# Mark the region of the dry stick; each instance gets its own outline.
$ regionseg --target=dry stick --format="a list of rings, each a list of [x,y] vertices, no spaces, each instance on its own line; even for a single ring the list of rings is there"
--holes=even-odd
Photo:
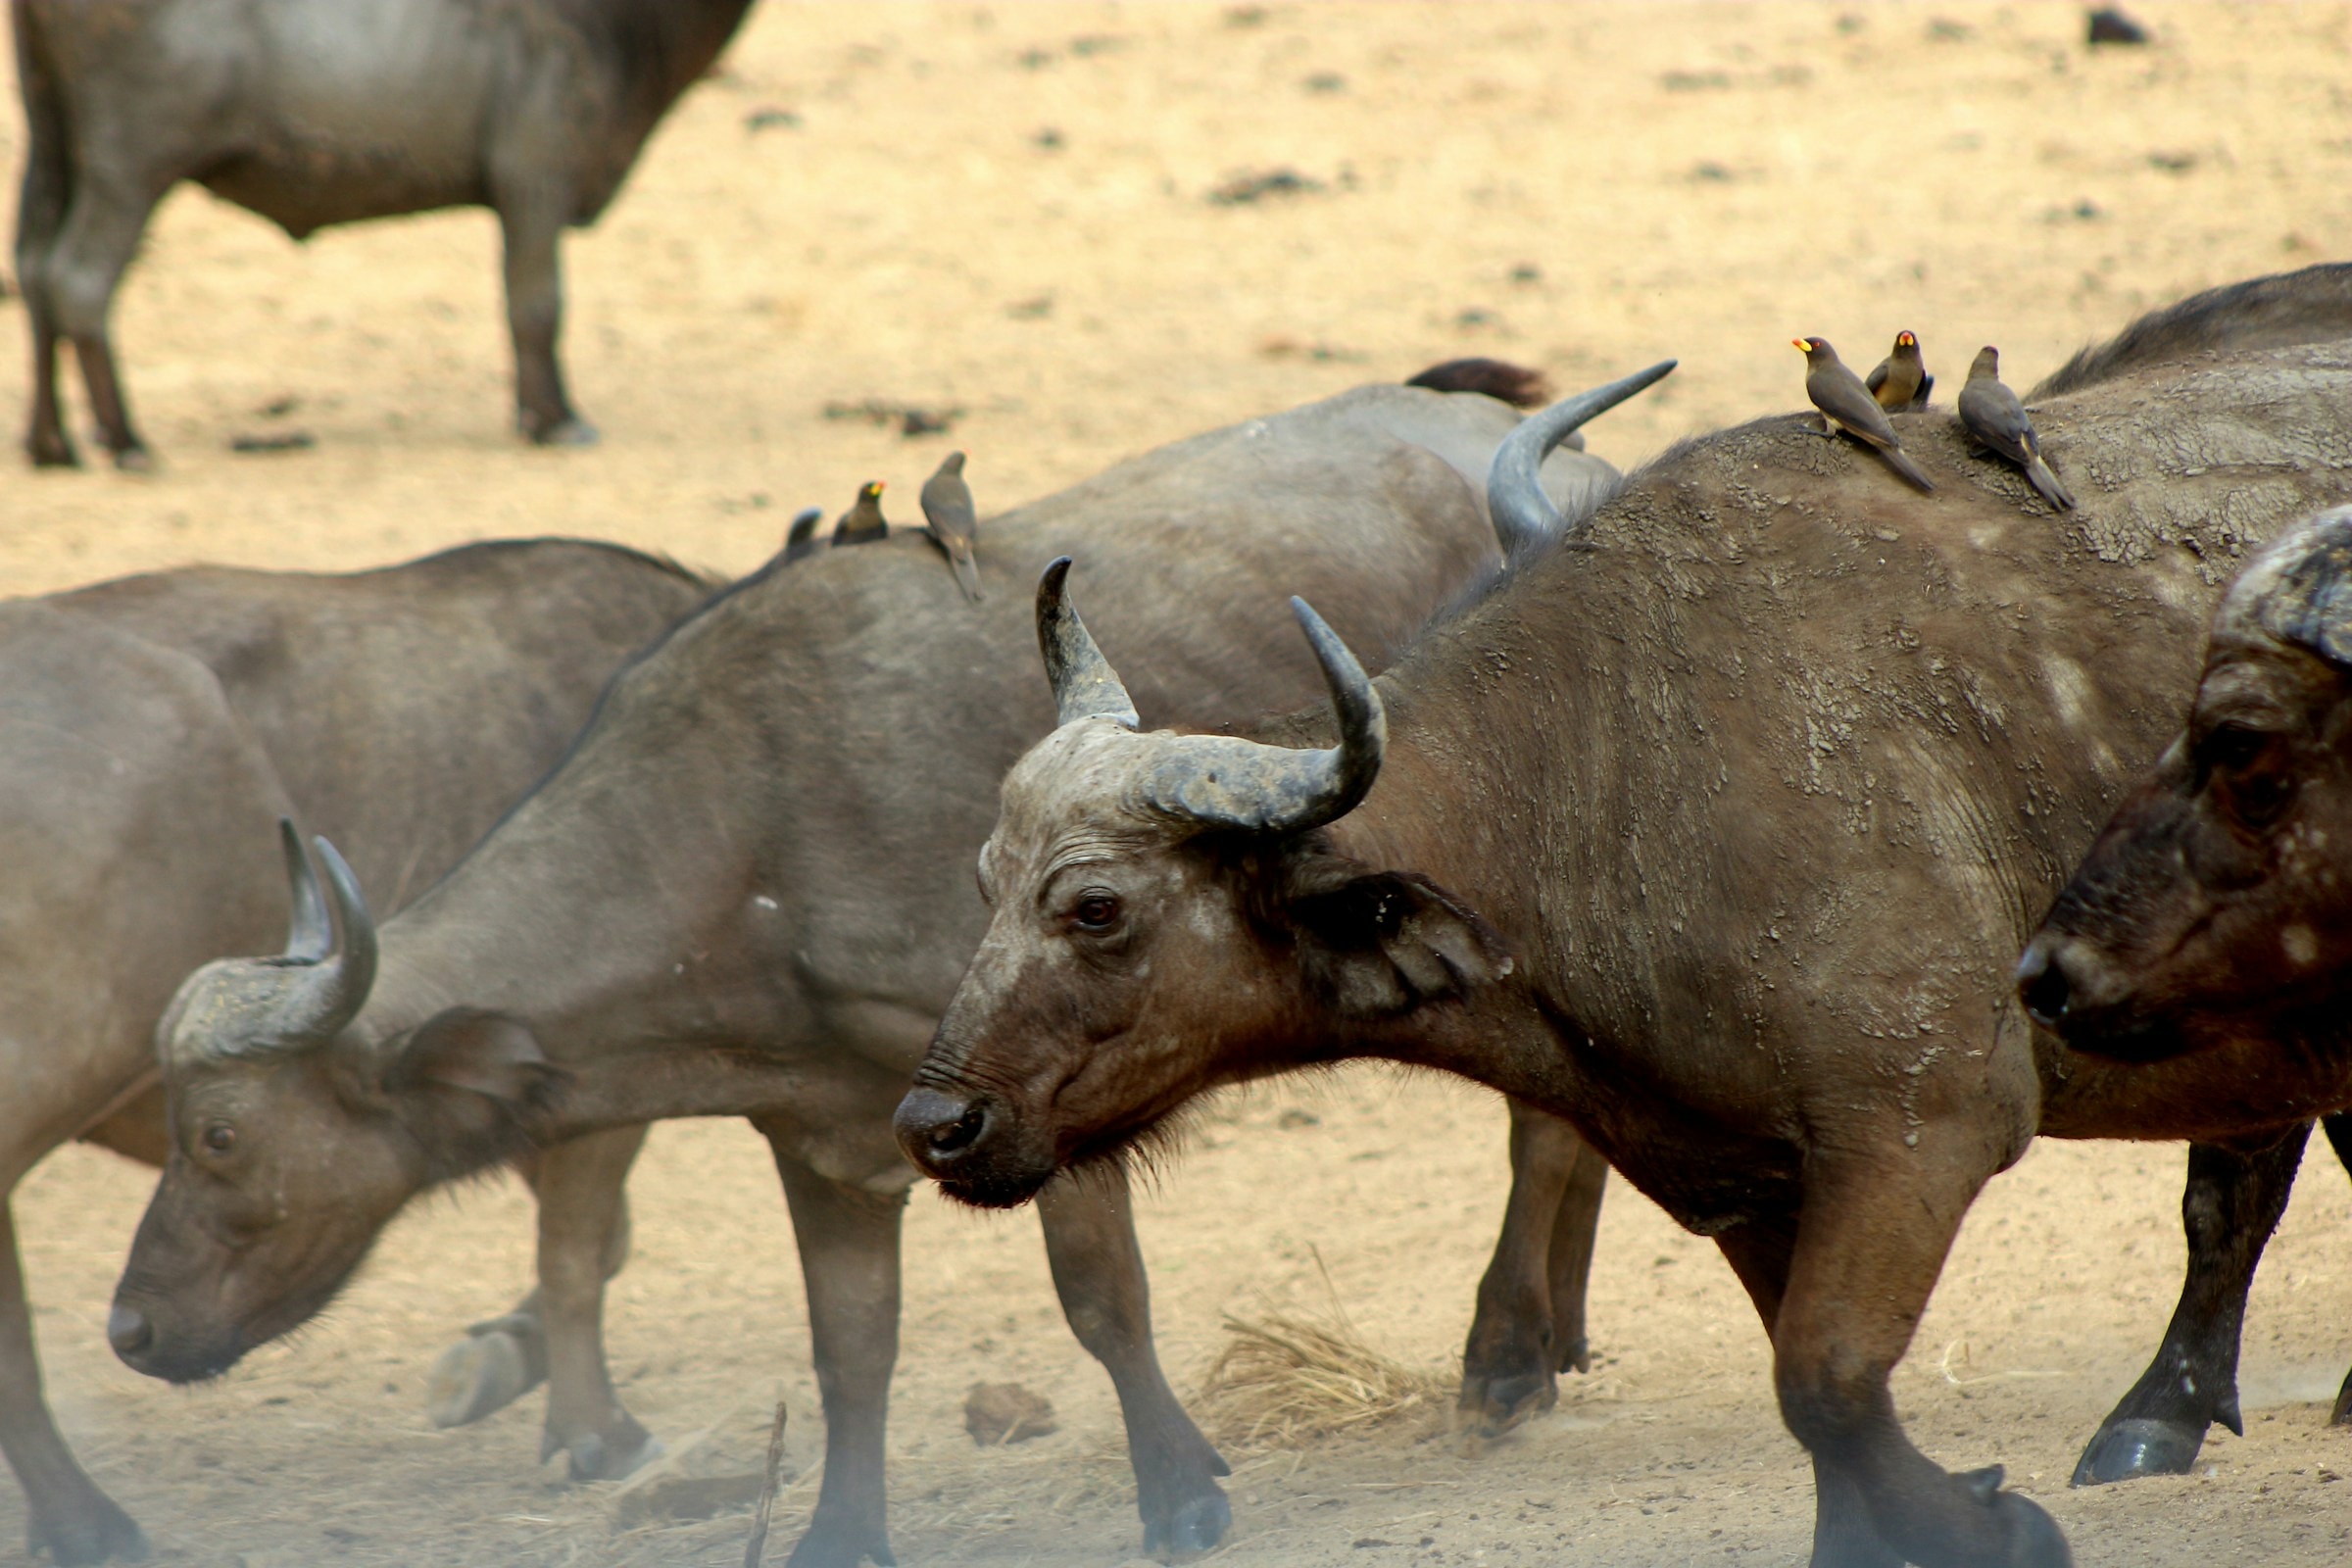
[[[744,1568],[760,1568],[770,1522],[771,1511],[779,1488],[784,1456],[784,1440],[787,1418],[787,1402],[779,1396],[769,1441],[764,1479],[756,1505],[751,1533],[744,1555]]]

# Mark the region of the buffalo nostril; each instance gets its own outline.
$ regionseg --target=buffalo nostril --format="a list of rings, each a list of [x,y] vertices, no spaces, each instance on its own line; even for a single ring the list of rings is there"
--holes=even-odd
[[[894,1119],[902,1146],[917,1165],[931,1171],[974,1145],[984,1134],[989,1119],[985,1105],[920,1086],[905,1097]]]
[[[2048,948],[2036,944],[2026,956],[2020,966],[2017,979],[2020,998],[2030,1014],[2043,1026],[2054,1027],[2067,1015],[2071,1000],[2071,984],[2062,965]]]
[[[126,1358],[144,1351],[154,1343],[153,1328],[141,1312],[128,1306],[116,1304],[110,1312],[107,1327],[108,1341],[119,1355]]]
[[[984,1106],[974,1103],[953,1122],[933,1127],[927,1135],[928,1146],[935,1154],[952,1155],[968,1148],[980,1138],[987,1125],[987,1112]]]

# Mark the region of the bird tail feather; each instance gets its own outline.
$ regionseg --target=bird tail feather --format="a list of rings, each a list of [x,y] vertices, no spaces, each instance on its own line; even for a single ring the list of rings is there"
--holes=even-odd
[[[1923,492],[1932,493],[1936,488],[1933,481],[1906,453],[1895,446],[1878,448],[1888,465],[1908,482]]]
[[[2035,454],[2024,466],[2024,473],[2038,494],[2057,511],[2075,511],[2078,503],[2045,461]]]
[[[950,546],[950,556],[958,584],[968,602],[977,604],[982,598],[976,563],[972,549],[968,542],[957,540]]]

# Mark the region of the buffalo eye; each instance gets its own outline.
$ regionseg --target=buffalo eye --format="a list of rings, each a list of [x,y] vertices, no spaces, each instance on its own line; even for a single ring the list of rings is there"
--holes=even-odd
[[[2277,734],[2240,724],[2226,723],[2216,727],[2199,750],[2211,785],[2225,809],[2242,826],[2260,829],[2278,817],[2296,791],[2286,749]]]
[[[202,1135],[204,1147],[215,1153],[226,1153],[236,1145],[237,1133],[233,1126],[224,1122],[214,1122],[207,1126]]]
[[[1091,934],[1102,934],[1109,931],[1117,924],[1121,913],[1121,905],[1116,897],[1105,892],[1092,891],[1082,895],[1071,909],[1070,922],[1076,929]]]

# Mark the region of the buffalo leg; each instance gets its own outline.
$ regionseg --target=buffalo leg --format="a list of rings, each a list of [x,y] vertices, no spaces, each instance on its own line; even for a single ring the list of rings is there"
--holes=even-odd
[[[2352,1172],[2352,1114],[2341,1113],[2324,1118],[2323,1124],[2331,1147],[2348,1172]],[[2352,1426],[2352,1372],[2348,1372],[2330,1412],[2330,1425]]]
[[[1053,1276],[1068,1323],[1079,1341],[1108,1371],[1120,1399],[1145,1531],[1145,1551],[1202,1551],[1219,1544],[1231,1525],[1230,1505],[1214,1478],[1231,1472],[1177,1400],[1157,1361],[1152,1335],[1148,1279],[1134,1229],[1129,1187],[1123,1170],[1111,1169],[1056,1178],[1040,1194],[1040,1212]]]
[[[1903,1558],[1885,1543],[1870,1519],[1867,1501],[1849,1471],[1816,1460],[1816,1517],[1813,1562],[1848,1568],[1902,1568]],[[1794,1245],[1793,1227],[1769,1220],[1751,1220],[1716,1237],[1720,1249],[1748,1293],[1770,1336],[1777,1332],[1781,1303],[1788,1287]]]
[[[2242,1437],[2236,1379],[2243,1316],[2252,1281],[2265,1246],[2285,1208],[2311,1127],[2305,1122],[2265,1145],[2190,1145],[2181,1209],[2187,1250],[2186,1273],[2177,1308],[2154,1359],[2085,1447],[2073,1476],[2073,1486],[2095,1485],[2149,1475],[2188,1473],[2212,1422],[2218,1420]]]
[[[808,1303],[816,1374],[826,1422],[826,1454],[818,1499],[808,1530],[790,1556],[789,1568],[854,1568],[863,1559],[895,1565],[887,1535],[884,1448],[889,1385],[895,1363],[900,1310],[900,1237],[906,1193],[879,1194],[833,1181],[788,1155],[785,1135],[769,1139],[795,1229]]]
[[[517,429],[537,444],[585,445],[596,441],[596,431],[576,415],[566,397],[557,353],[563,310],[560,248],[564,214],[543,183],[526,175],[514,182],[522,189],[498,201],[504,250],[504,276],[514,362]]]
[[[472,1325],[437,1361],[428,1384],[428,1415],[441,1428],[481,1421],[554,1377],[541,1458],[567,1450],[574,1480],[612,1478],[626,1473],[661,1452],[617,1404],[606,1369],[601,1329],[604,1285],[619,1273],[629,1254],[629,1224],[624,1183],[646,1134],[638,1126],[594,1134],[514,1162],[539,1203],[539,1285],[507,1313]],[[550,1281],[566,1281],[564,1302],[550,1305]]]
[[[0,1446],[26,1494],[28,1549],[35,1556],[46,1549],[59,1564],[92,1564],[114,1557],[143,1558],[148,1548],[138,1526],[93,1483],[74,1461],[44,1403],[24,1282],[6,1195],[0,1193]]]
[[[1906,1147],[1898,1137],[1815,1149],[1808,1155],[1803,1204],[1774,1323],[1775,1379],[1784,1420],[1815,1461],[1818,1511],[1814,1568],[1878,1568],[1904,1561],[1926,1568],[2060,1568],[2072,1559],[2054,1521],[2030,1499],[2001,1490],[1998,1467],[1963,1475],[1947,1474],[1909,1443],[1896,1414],[1887,1379],[1908,1346],[1968,1205],[1989,1174],[1978,1127],[1943,1117],[1915,1130],[1920,1144]]]
[[[1476,1312],[1464,1352],[1464,1376],[1457,1405],[1463,1421],[1484,1436],[1494,1437],[1557,1400],[1556,1373],[1590,1368],[1586,1329],[1586,1295],[1607,1165],[1564,1121],[1511,1100],[1509,1148],[1513,1181],[1494,1253],[1478,1289]]]
[[[137,470],[149,466],[148,448],[132,426],[111,344],[108,321],[116,289],[139,243],[157,193],[88,169],[79,170],[66,218],[51,248],[43,281],[55,331],[74,346],[101,441],[113,453],[118,466]]]
[[[535,1185],[539,1204],[538,1298],[545,1337],[549,1396],[541,1458],[566,1451],[575,1482],[623,1477],[660,1452],[660,1446],[621,1405],[610,1380],[601,1330],[605,1284],[625,1259],[627,1244],[625,1180],[647,1133],[640,1124],[596,1133],[547,1149],[538,1155]]]
[[[25,451],[36,466],[71,466],[78,463],[62,416],[57,377],[58,347],[61,335],[48,285],[50,255],[64,220],[70,194],[70,167],[63,148],[45,144],[60,133],[38,125],[37,117],[21,193],[16,249],[18,278],[27,315],[33,357],[32,400]]]

